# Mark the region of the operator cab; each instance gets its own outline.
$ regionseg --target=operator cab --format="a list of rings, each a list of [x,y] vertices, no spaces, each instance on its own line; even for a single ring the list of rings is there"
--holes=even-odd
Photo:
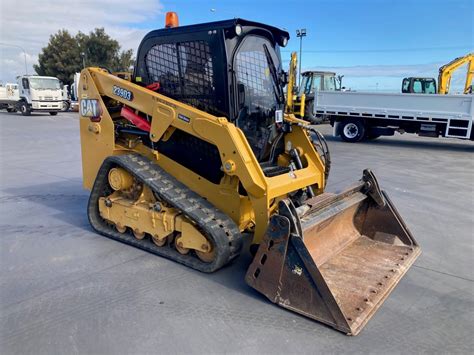
[[[408,77],[403,79],[402,84],[402,93],[408,93],[429,94],[436,94],[437,92],[436,84],[436,80],[433,78]]]
[[[286,46],[289,39],[288,32],[266,25],[241,19],[228,20],[195,25],[167,28],[153,31],[146,35],[139,47],[132,81],[143,86],[159,84],[157,92],[217,116],[224,117],[233,122],[243,131],[258,160],[262,161],[269,155],[268,142],[275,133],[270,127],[283,116],[285,99],[283,89],[286,84],[286,77],[282,69],[280,46]]]
[[[336,73],[332,72],[309,71],[307,72],[303,72],[301,82],[299,96],[301,97],[304,93],[306,96],[313,95],[318,91],[336,91],[336,82],[335,77]]]

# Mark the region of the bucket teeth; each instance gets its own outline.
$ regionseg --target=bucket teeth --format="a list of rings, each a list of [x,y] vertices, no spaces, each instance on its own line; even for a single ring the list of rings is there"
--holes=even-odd
[[[264,238],[246,275],[246,282],[274,302],[281,306],[331,326],[347,334],[356,335],[364,326],[398,283],[420,253],[420,249],[387,195],[380,190],[372,173],[364,170],[364,177],[358,185],[340,194],[324,198],[320,205],[313,205],[301,219],[296,214],[290,201],[280,201],[279,214],[272,216]]]

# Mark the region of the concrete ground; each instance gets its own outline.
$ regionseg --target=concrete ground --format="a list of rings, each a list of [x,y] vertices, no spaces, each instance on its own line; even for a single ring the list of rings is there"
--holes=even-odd
[[[323,325],[275,306],[245,284],[244,275],[251,258],[247,252],[231,265],[211,275],[203,274],[172,262],[97,235],[90,228],[86,215],[88,192],[82,189],[79,133],[77,114],[69,113],[55,116],[36,114],[30,117],[0,113],[0,152],[1,168],[0,201],[0,346],[1,354],[134,353],[347,353],[472,353],[474,348],[474,253],[473,249],[474,183],[474,143],[456,140],[423,138],[411,135],[382,138],[370,143],[348,144],[330,137],[331,127],[321,125],[320,130],[328,136],[333,163],[328,190],[337,191],[360,178],[363,167],[372,167],[422,248],[424,252],[358,337],[348,337]]]

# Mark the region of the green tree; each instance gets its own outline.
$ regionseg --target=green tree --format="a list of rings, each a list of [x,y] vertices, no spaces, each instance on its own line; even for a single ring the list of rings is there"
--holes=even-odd
[[[133,56],[133,51],[134,50],[130,49],[129,50],[123,51],[118,55],[120,56],[115,57],[112,64],[112,67],[114,71],[127,71],[133,65],[135,60]]]
[[[38,75],[49,76],[55,76],[64,83],[72,83],[74,73],[81,69],[81,59],[78,45],[76,39],[66,30],[60,30],[58,33],[51,35],[48,45],[43,49],[38,58],[38,65],[34,65],[34,69]]]
[[[128,70],[134,61],[132,49],[121,51],[119,43],[108,35],[103,28],[97,28],[88,34],[80,32],[73,37],[67,30],[61,30],[51,36],[47,46],[43,48],[41,53],[39,54],[38,63],[34,68],[38,75],[43,75],[54,76],[61,80],[64,84],[72,84],[74,73],[79,72],[84,66],[95,66],[104,67],[112,71],[124,71]]]

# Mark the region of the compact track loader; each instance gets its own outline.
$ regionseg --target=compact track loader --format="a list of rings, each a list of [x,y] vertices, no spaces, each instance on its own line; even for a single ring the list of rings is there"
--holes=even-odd
[[[342,193],[335,195],[324,192],[330,165],[329,153],[324,138],[307,123],[285,112],[285,96],[283,90],[287,78],[281,67],[280,46],[285,46],[289,38],[288,33],[271,26],[239,19],[179,27],[170,25],[145,36],[140,45],[133,74],[129,80],[120,78],[103,68],[87,68],[82,71],[80,81],[80,123],[84,186],[91,191],[88,214],[92,227],[102,235],[168,258],[203,272],[214,272],[239,256],[245,237],[250,235],[254,257],[246,276],[247,283],[275,303],[352,335],[357,334],[419,255],[420,249],[386,194],[381,191],[373,174],[367,169],[359,181]]]

